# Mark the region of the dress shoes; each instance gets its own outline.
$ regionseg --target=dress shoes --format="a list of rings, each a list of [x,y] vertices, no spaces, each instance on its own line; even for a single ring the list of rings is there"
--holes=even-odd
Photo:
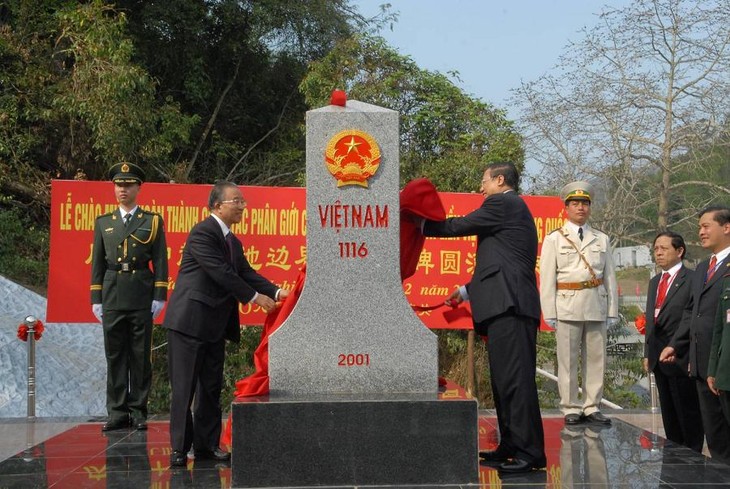
[[[582,420],[580,414],[575,413],[566,414],[564,419],[566,425],[573,425],[580,424]]]
[[[480,451],[479,456],[480,460],[486,462],[490,462],[501,463],[506,462],[512,457],[504,451],[498,449],[493,451]]]
[[[194,454],[196,460],[203,459],[219,461],[229,461],[231,456],[230,453],[220,449],[219,447],[215,447],[209,450],[203,450],[195,449]]]
[[[111,419],[101,427],[102,432],[105,432],[117,430],[129,428],[130,423],[128,418],[118,418],[116,419]]]
[[[174,467],[183,467],[187,465],[187,454],[181,451],[175,450],[171,455],[170,461],[170,465]]]
[[[546,461],[544,458],[536,462],[531,462],[517,458],[511,460],[503,463],[497,467],[499,473],[510,474],[528,473],[534,470],[540,470],[546,468]]]
[[[592,423],[606,425],[611,425],[611,420],[598,411],[590,414],[584,417],[585,421]]]
[[[147,423],[145,419],[138,418],[132,420],[132,426],[137,430],[144,431],[148,429]]]

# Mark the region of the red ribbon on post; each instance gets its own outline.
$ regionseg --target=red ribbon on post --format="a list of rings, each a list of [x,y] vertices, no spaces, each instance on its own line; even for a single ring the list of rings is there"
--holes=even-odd
[[[28,339],[29,326],[25,322],[18,325],[17,337],[25,343]],[[40,320],[36,320],[36,321],[33,325],[34,338],[36,341],[40,340],[44,331],[44,325]]]

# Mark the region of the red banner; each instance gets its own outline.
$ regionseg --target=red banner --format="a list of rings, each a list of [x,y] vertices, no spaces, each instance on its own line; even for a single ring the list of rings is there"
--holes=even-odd
[[[97,216],[117,209],[111,182],[54,180],[52,184],[52,201],[47,322],[87,323],[96,321],[91,311],[89,286],[94,221]],[[299,271],[306,261],[306,201],[304,188],[263,187],[240,186],[248,203],[241,222],[232,229],[242,240],[248,260],[257,271],[278,285],[291,289]],[[456,287],[469,281],[473,271],[476,248],[476,237],[461,238],[427,238],[420,257],[417,272],[403,283],[406,298],[413,306],[431,306],[440,304]],[[164,220],[168,252],[170,293],[174,293],[175,282],[186,238],[193,225],[208,216],[207,199],[212,185],[191,185],[144,183],[137,200],[141,207],[161,214]],[[564,223],[563,205],[559,198],[526,196],[525,200],[535,219],[540,246],[544,236]],[[470,329],[472,324],[468,307],[453,309],[442,307],[434,310],[416,312],[428,328]],[[481,205],[481,194],[440,193],[448,216],[464,215]],[[242,325],[262,325],[265,315],[258,306],[247,304],[240,307]]]

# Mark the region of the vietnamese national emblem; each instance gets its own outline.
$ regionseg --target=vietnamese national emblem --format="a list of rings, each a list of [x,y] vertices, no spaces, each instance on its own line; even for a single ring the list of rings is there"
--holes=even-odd
[[[337,186],[357,185],[368,188],[367,180],[375,174],[380,164],[381,156],[379,146],[372,136],[362,131],[352,129],[339,132],[330,139],[325,152],[325,160],[327,168],[337,181]]]

